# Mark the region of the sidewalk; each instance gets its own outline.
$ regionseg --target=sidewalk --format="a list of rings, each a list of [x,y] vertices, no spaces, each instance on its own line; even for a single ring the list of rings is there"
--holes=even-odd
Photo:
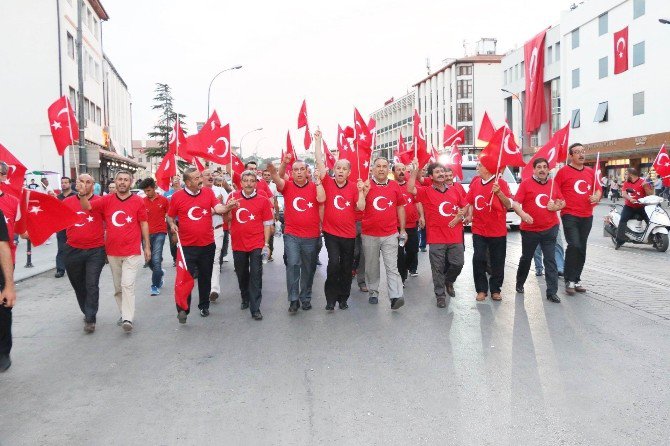
[[[14,277],[15,283],[45,272],[51,270],[55,270],[55,261],[57,250],[57,241],[55,235],[50,238],[51,244],[43,244],[37,247],[32,247],[32,268],[26,268],[26,258],[27,240],[20,239],[16,254],[16,264]]]

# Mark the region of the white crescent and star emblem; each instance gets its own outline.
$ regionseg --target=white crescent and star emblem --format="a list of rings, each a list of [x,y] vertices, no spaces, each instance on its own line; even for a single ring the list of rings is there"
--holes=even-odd
[[[117,227],[121,227],[125,225],[125,223],[118,223],[117,218],[118,216],[122,214],[126,214],[125,211],[120,210],[113,213],[111,219],[113,225]],[[125,220],[129,223],[132,221],[132,217],[128,216]]]
[[[551,163],[555,157],[556,155],[556,148],[551,148],[548,153],[547,159],[548,157],[548,162]]]
[[[338,199],[340,199],[344,200],[344,197],[340,195],[336,195],[333,200],[333,204],[336,209],[341,210],[345,210],[347,205],[348,207],[350,204],[350,202],[346,202],[344,207],[338,204]]]
[[[425,134],[423,128],[419,126],[419,130],[418,133],[419,139],[424,140],[425,140]]]
[[[224,158],[228,155],[229,149],[229,142],[227,138],[225,137],[219,137],[215,142],[215,143],[222,140],[225,146],[225,150],[220,154],[216,154],[214,146],[210,146],[208,149],[208,153],[212,154],[215,156],[223,159]]]
[[[626,42],[624,38],[622,37],[620,37],[617,41],[617,42],[616,46],[619,58],[623,58],[624,56],[624,52],[623,52],[626,47]],[[622,45],[622,49],[619,49],[619,44],[621,43]]]
[[[170,132],[169,143],[170,144],[174,143],[176,139],[176,133],[174,130]]]
[[[167,171],[169,169],[170,165],[170,160],[169,157],[166,161],[166,163],[164,167],[164,171]]]
[[[530,80],[531,88],[532,89],[534,84],[536,72],[537,71],[538,55],[538,48],[534,47],[530,58],[529,71]]]
[[[56,130],[61,129],[62,127],[60,122],[56,121],[55,121],[50,125]]]
[[[547,199],[547,203],[548,205],[549,197],[547,194],[538,194],[535,198],[535,203],[538,207],[547,209],[547,205],[543,205],[542,202],[542,197],[546,197]]]
[[[187,215],[189,219],[193,221],[197,221],[204,217],[203,216],[207,215],[207,210],[201,208],[201,207],[197,206],[193,206],[188,210]],[[194,211],[198,209],[202,211],[199,217],[194,216]]]
[[[451,203],[447,201],[443,201],[438,207],[438,211],[442,216],[447,217],[448,217],[455,215],[451,213],[447,213],[444,209],[445,205],[447,205],[451,206]]]
[[[484,199],[484,196],[480,195],[477,195],[474,200],[474,205],[477,210],[482,210],[485,208],[483,207],[479,207],[478,202],[479,199]]]
[[[574,189],[576,193],[583,195],[587,193],[590,188],[590,186],[588,186],[585,180],[577,180],[574,185]],[[587,190],[581,190],[580,185],[582,183],[586,185],[587,185]]]
[[[254,215],[247,209],[245,208],[239,208],[236,212],[236,218],[238,222],[242,224],[246,223],[255,219]],[[243,211],[247,211],[248,215],[249,213],[249,218],[246,220],[242,220],[241,215],[242,210]]]
[[[77,215],[87,215],[87,213],[83,211],[76,211]],[[73,226],[80,227],[81,227],[85,225],[86,224],[85,222],[80,224],[76,224]],[[86,220],[88,219],[83,219]]]
[[[295,197],[292,203],[293,207],[296,211],[303,212],[307,211],[307,209],[303,209],[299,207],[298,203],[302,200],[306,202],[308,208],[312,208],[313,207],[313,203],[309,202],[303,197]]]
[[[519,147],[518,149],[514,151],[510,150],[510,141],[511,134],[507,134],[503,140],[503,148],[505,152],[511,155],[515,155],[519,153]]]
[[[383,208],[382,209],[379,205],[379,200],[388,200],[386,197],[382,196],[377,196],[373,201],[373,206],[376,210],[381,211],[385,211],[389,207],[392,206],[393,202],[389,200],[388,203],[388,207]]]

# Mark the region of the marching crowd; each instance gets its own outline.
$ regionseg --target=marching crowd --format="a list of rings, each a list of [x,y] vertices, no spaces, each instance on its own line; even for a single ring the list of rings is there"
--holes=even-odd
[[[283,217],[284,260],[289,314],[312,309],[313,281],[320,250],[325,244],[328,260],[324,292],[327,311],[347,308],[353,276],[371,304],[379,304],[381,273],[385,273],[390,309],[399,310],[404,304],[404,288],[408,275],[416,275],[419,246],[418,232],[425,228],[436,306],[445,309],[448,297],[456,297],[458,279],[465,261],[464,226],[471,225],[473,277],[477,301],[502,299],[506,252],[506,213],[510,208],[521,217],[522,255],[516,275],[516,293],[522,293],[537,248],[542,252],[546,283],[546,299],[560,303],[555,247],[561,221],[567,246],[562,272],[567,296],[587,291],[581,279],[595,207],[603,193],[592,169],[584,165],[585,151],[579,143],[570,145],[567,165],[559,169],[554,179],[549,178],[549,163],[544,157],[533,160],[533,176],[522,181],[514,197],[490,156],[480,156],[477,175],[466,192],[449,167],[431,162],[423,172],[417,162],[393,165],[393,180],[388,159],[372,159],[370,179],[352,178],[349,160],[338,160],[331,172],[324,166],[321,132],[314,133],[317,171],[286,154],[278,169],[270,163],[264,171],[248,162],[235,189],[213,171],[185,168],[182,178],[175,177],[169,191],[161,195],[151,177],[140,182],[144,197],[131,193],[132,175],[124,171],[116,172],[113,192],[103,196],[94,193],[94,179],[86,173],[78,176],[74,192],[65,186],[59,198],[80,217],[79,222],[66,229],[58,263],[68,275],[84,318],[84,332],[94,333],[98,308],[100,275],[105,263],[109,263],[120,316],[117,323],[126,333],[133,330],[137,273],[145,265],[152,271],[150,295],[160,294],[164,286],[161,254],[167,238],[174,259],[192,275],[198,286],[197,310],[202,318],[210,315],[210,306],[222,293],[219,274],[222,255],[230,242],[242,309],[249,309],[252,319],[261,320],[263,263],[273,260],[273,239],[278,211],[277,194],[283,195],[285,205]],[[20,220],[18,199],[0,191],[0,284],[4,304],[0,308],[0,371],[10,367],[11,331],[11,310],[15,302],[13,279],[14,234],[24,230],[14,226]],[[178,323],[186,323],[191,307],[190,294],[185,305],[177,303]],[[0,181],[7,172],[7,165],[0,165]]]

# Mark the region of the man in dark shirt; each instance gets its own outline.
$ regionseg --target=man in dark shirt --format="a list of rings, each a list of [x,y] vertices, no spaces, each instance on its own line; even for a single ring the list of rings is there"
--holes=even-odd
[[[56,259],[56,272],[55,277],[60,278],[64,276],[65,272],[65,266],[63,257],[67,239],[66,234],[66,230],[63,230],[56,233],[58,248]],[[61,177],[61,193],[56,196],[61,201],[70,196],[74,193],[71,187],[71,179],[68,177]]]
[[[4,214],[0,210],[0,372],[4,372],[11,366],[10,353],[12,345],[12,335],[11,331],[12,317],[12,309],[15,303],[16,297],[14,286],[13,273],[14,269],[10,250],[8,230],[5,221]]]

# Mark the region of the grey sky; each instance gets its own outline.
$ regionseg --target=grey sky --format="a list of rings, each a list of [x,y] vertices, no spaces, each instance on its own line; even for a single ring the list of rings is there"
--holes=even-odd
[[[145,138],[158,116],[151,110],[154,82],[166,82],[172,87],[177,111],[187,115],[188,130],[195,131],[195,121],[206,119],[208,86],[213,74],[230,66],[241,64],[245,68],[220,75],[212,87],[212,104],[223,121],[230,123],[233,143],[237,145],[243,133],[258,127],[265,129],[244,139],[244,153],[249,156],[257,145],[259,154],[279,154],[285,143],[286,130],[290,129],[296,146],[302,147],[302,131],[296,132],[297,116],[302,99],[306,97],[310,124],[314,128],[319,125],[328,144],[334,147],[338,122],[344,125],[351,123],[354,104],[365,117],[383,105],[388,98],[401,96],[426,74],[426,57],[430,59],[433,71],[440,67],[444,58],[463,56],[463,40],[472,44],[481,37],[498,38],[498,52],[503,53],[523,43],[542,29],[559,22],[561,11],[567,9],[571,2],[566,0],[506,1],[471,0],[458,2],[443,0],[296,1],[274,2],[179,0],[102,0],[111,19],[103,27],[105,50],[129,86],[133,101],[133,135],[135,139]]]

